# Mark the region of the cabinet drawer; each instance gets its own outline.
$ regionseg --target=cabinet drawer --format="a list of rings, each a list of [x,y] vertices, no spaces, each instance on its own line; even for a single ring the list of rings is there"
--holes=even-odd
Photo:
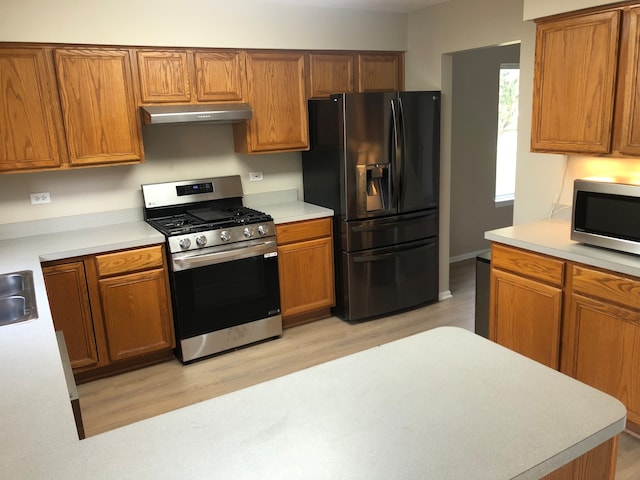
[[[499,244],[492,244],[491,266],[495,268],[508,271],[553,285],[562,287],[564,278],[565,263],[559,260],[522,250],[504,246]]]
[[[151,268],[163,266],[163,249],[161,244],[156,246],[136,249],[100,255],[96,256],[97,269],[100,277],[102,277]]]
[[[276,226],[277,243],[280,245],[317,238],[331,236],[331,218],[323,218],[321,219],[296,222],[279,225]]]
[[[601,299],[621,305],[637,309],[639,305],[638,299],[640,298],[640,280],[611,273],[606,273],[575,265],[572,268],[572,288],[574,292]]]

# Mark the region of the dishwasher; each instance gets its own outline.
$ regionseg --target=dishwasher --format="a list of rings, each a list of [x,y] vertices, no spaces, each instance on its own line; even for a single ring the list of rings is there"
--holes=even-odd
[[[475,333],[488,339],[489,329],[489,299],[490,277],[491,250],[489,250],[476,256],[476,285],[475,308]]]

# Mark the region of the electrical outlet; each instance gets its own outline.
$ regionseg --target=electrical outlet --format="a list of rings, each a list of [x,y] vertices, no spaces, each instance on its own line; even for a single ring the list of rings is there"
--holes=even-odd
[[[256,181],[262,181],[263,179],[263,172],[249,172],[249,179],[251,182]]]
[[[41,192],[39,193],[34,193],[30,194],[31,202],[31,204],[42,204],[51,203],[51,201],[50,192]]]

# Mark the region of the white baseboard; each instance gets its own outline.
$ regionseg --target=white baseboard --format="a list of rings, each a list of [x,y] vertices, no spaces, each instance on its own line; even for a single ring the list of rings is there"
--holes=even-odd
[[[450,257],[449,262],[450,264],[474,258],[478,255],[486,252],[490,249],[482,249],[484,250],[480,250],[473,252],[467,253],[452,257]]]
[[[440,301],[448,299],[453,297],[453,296],[450,290],[445,290],[447,291],[439,292],[439,296],[438,301]]]

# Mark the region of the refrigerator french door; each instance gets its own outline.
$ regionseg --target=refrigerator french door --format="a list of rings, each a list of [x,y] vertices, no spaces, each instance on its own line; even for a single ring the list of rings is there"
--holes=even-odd
[[[358,321],[410,308],[437,300],[439,169],[440,93],[431,91],[346,94],[335,95],[326,100],[313,100],[309,102],[311,149],[303,154],[303,176],[305,201],[334,209],[334,222],[336,301],[335,314],[349,321]]]

